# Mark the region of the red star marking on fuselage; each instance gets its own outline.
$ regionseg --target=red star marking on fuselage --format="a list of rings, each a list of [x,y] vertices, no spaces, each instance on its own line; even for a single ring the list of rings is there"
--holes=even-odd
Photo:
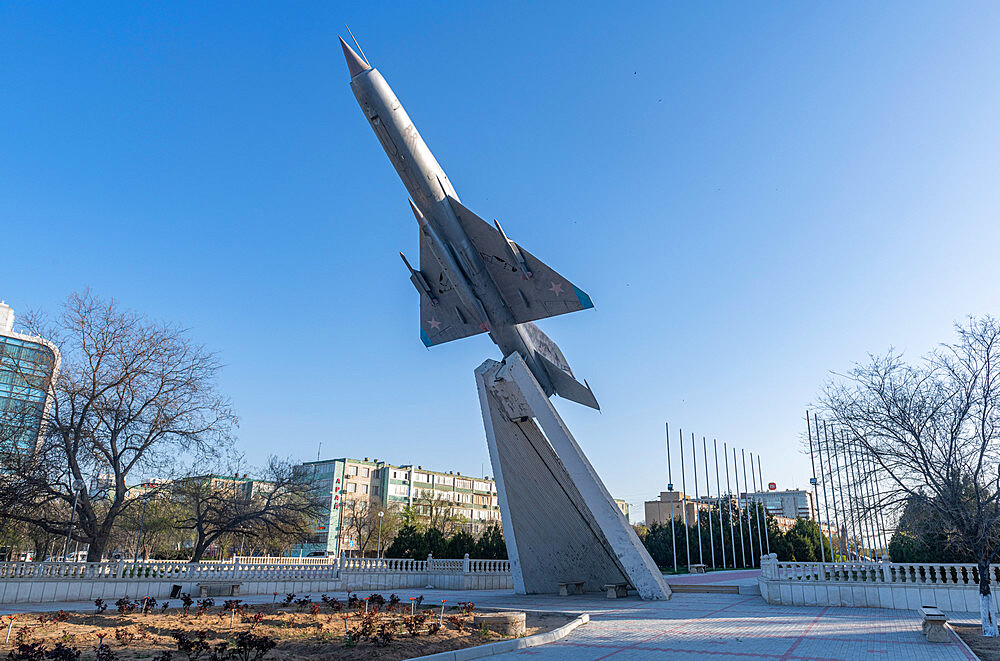
[[[561,294],[563,290],[563,285],[560,283],[552,282],[549,291],[552,291],[557,297]]]
[[[428,323],[428,324],[433,330],[437,330],[441,325],[441,322],[433,318],[431,318]]]

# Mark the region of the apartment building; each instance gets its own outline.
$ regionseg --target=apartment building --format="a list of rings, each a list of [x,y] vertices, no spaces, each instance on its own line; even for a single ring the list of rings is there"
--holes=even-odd
[[[500,520],[499,505],[495,483],[492,479],[468,476],[452,471],[436,471],[413,465],[396,465],[375,459],[344,458],[303,463],[299,468],[324,494],[329,491],[330,505],[328,516],[318,522],[309,540],[296,550],[304,555],[322,552],[333,555],[360,551],[360,543],[350,517],[364,516],[371,508],[392,508],[401,511],[408,507],[417,516],[431,517],[434,513],[444,511],[457,518],[469,533],[478,534],[491,522]]]

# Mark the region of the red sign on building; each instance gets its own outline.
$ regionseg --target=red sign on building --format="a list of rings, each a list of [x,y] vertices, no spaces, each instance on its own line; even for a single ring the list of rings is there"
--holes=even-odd
[[[770,482],[768,485],[768,489],[772,491],[776,490],[776,485],[774,482]]]

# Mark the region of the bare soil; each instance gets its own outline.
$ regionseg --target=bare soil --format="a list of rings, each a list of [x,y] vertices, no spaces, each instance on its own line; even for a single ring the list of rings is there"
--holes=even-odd
[[[1000,638],[984,638],[982,635],[982,630],[981,626],[975,625],[964,625],[950,624],[953,628],[963,640],[982,661],[1000,661]]]
[[[105,612],[32,613],[16,615],[9,642],[0,645],[0,658],[23,642],[41,642],[50,650],[57,642],[82,650],[82,661],[94,659],[99,642],[113,650],[117,658],[123,661],[150,659],[166,651],[173,652],[173,661],[186,661],[187,656],[179,651],[173,634],[182,632],[195,637],[199,631],[206,631],[205,641],[213,646],[226,640],[232,644],[236,633],[250,631],[256,635],[270,637],[278,644],[262,658],[268,661],[377,659],[391,661],[486,644],[510,637],[472,627],[472,612],[452,607],[446,609],[442,619],[440,605],[417,608],[427,616],[414,635],[407,630],[405,621],[411,613],[409,604],[400,605],[388,612],[384,605],[373,619],[379,624],[396,625],[396,632],[390,641],[376,641],[359,635],[364,617],[362,608],[335,612],[328,604],[318,603],[319,612],[314,614],[311,604],[303,606],[272,604],[246,606],[242,614],[224,610],[220,602],[199,615],[194,605],[186,616],[180,608],[156,609],[149,613],[119,614],[112,603]],[[526,620],[526,637],[553,629],[570,621],[571,617],[553,614],[529,615]],[[0,618],[0,644],[7,632],[9,615]],[[357,642],[349,641],[345,635],[347,629]]]

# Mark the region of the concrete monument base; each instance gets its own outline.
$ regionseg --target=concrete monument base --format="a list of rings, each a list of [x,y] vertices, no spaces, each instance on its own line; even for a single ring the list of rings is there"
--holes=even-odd
[[[516,594],[557,593],[559,583],[583,582],[586,592],[600,591],[608,584],[628,583],[644,599],[669,599],[669,586],[520,355],[514,352],[501,363],[488,359],[475,371],[493,472],[498,490],[504,533]]]

